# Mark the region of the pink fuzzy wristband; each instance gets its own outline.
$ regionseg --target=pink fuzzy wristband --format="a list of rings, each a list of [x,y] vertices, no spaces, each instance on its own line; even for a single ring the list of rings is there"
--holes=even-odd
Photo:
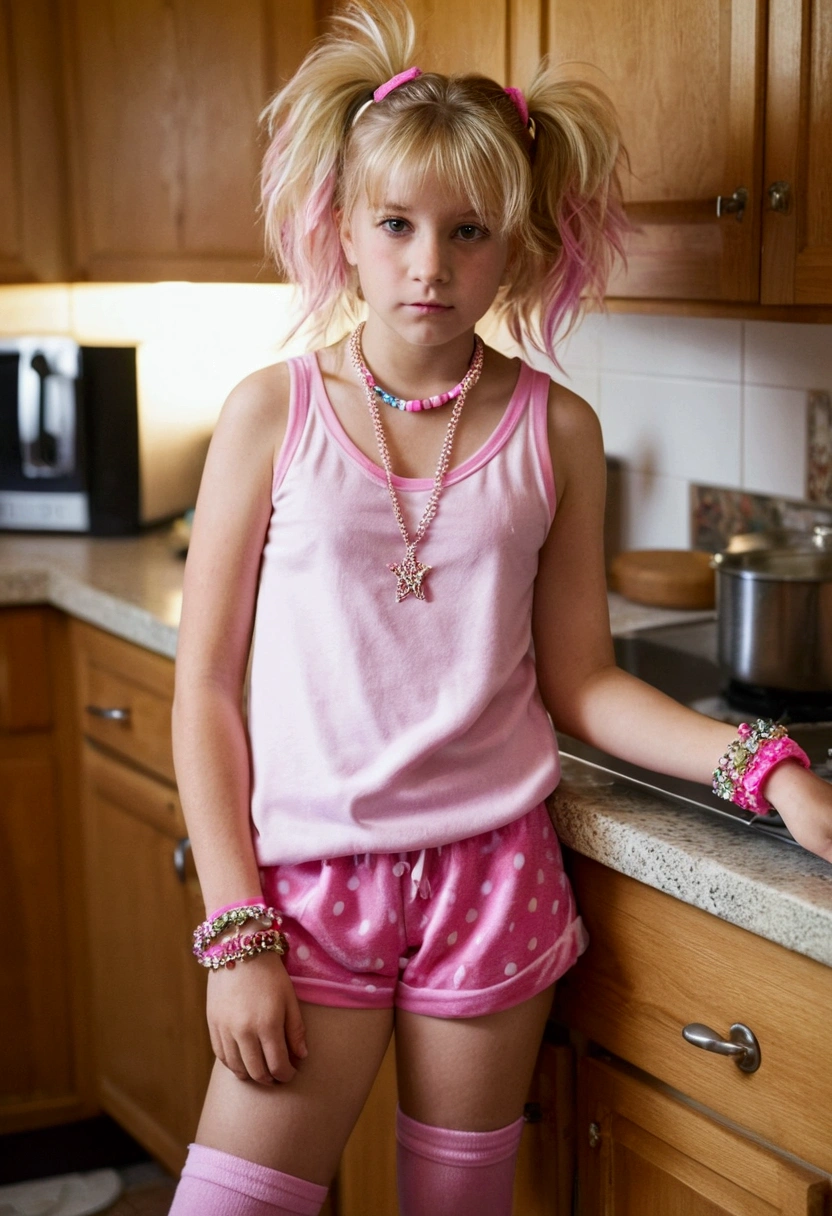
[[[752,726],[743,722],[738,728],[738,737],[729,747],[714,771],[713,791],[718,796],[756,814],[764,814],[773,806],[763,795],[762,786],[775,767],[782,762],[791,759],[797,760],[804,768],[811,768],[811,763],[804,750],[789,737],[785,727],[760,719]]]

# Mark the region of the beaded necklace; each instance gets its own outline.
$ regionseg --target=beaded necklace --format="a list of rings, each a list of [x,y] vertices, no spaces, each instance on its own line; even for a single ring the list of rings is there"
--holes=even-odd
[[[383,389],[377,382],[363,360],[359,337],[356,348],[358,357],[354,355],[351,337],[350,349],[356,369],[368,387],[381,399],[393,408],[410,412],[437,408],[459,397],[470,373],[476,354],[476,342],[469,367],[465,377],[452,389],[440,394],[422,399],[405,399],[397,397]],[[363,323],[356,332],[360,333]]]
[[[418,599],[425,600],[423,581],[433,567],[420,563],[416,557],[416,546],[423,538],[436,512],[444,478],[449,466],[453,440],[467,394],[479,379],[483,365],[484,347],[481,339],[476,334],[474,352],[467,373],[455,391],[455,402],[438,461],[433,489],[414,536],[410,539],[392,479],[391,461],[381,422],[374,382],[364,362],[361,347],[362,323],[352,334],[349,341],[349,351],[353,365],[365,388],[368,406],[387,479],[387,486],[397,523],[406,547],[404,559],[398,563],[388,563],[388,568],[397,578],[396,601],[401,602],[411,593]]]

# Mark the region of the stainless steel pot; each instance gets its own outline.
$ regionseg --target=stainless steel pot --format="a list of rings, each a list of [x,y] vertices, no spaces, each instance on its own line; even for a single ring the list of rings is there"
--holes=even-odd
[[[738,550],[716,554],[718,659],[724,676],[741,683],[805,693],[832,693],[832,528],[818,527],[813,535],[777,541],[772,547],[733,546]]]

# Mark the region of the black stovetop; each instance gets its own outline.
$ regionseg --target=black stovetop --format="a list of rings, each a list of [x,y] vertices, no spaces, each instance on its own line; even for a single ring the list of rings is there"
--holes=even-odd
[[[615,638],[616,658],[619,666],[668,694],[676,700],[714,718],[738,724],[749,717],[749,709],[736,709],[723,696],[723,685],[716,659],[716,623],[712,620],[636,631]],[[559,733],[558,738],[562,754],[577,758],[614,775],[714,813],[745,823],[754,830],[776,837],[794,845],[795,841],[776,812],[761,817],[718,798],[707,787],[640,768]],[[764,714],[787,723],[791,735],[809,755],[815,772],[832,782],[832,720],[793,722],[785,705],[776,705]]]

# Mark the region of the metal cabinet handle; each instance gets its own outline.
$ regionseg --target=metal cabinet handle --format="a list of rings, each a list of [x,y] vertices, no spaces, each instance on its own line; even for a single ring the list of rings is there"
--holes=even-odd
[[[131,717],[131,711],[129,707],[104,707],[93,705],[87,705],[84,710],[90,715],[111,721],[125,722],[129,722]]]
[[[173,864],[178,879],[183,884],[187,881],[186,866],[187,853],[190,851],[190,841],[188,836],[177,841],[173,851]]]
[[[759,1042],[749,1027],[738,1022],[730,1027],[728,1040],[722,1038],[712,1029],[702,1024],[694,1023],[685,1026],[682,1031],[683,1038],[692,1045],[711,1052],[731,1057],[741,1070],[747,1073],[755,1072],[760,1066],[761,1054]]]
[[[769,186],[767,192],[769,203],[769,208],[774,211],[783,213],[788,212],[790,205],[790,196],[791,188],[789,183],[784,181],[776,181]]]
[[[748,190],[743,187],[738,187],[731,196],[717,196],[716,203],[716,212],[718,218],[726,214],[735,214],[738,221],[742,220],[748,201]]]

